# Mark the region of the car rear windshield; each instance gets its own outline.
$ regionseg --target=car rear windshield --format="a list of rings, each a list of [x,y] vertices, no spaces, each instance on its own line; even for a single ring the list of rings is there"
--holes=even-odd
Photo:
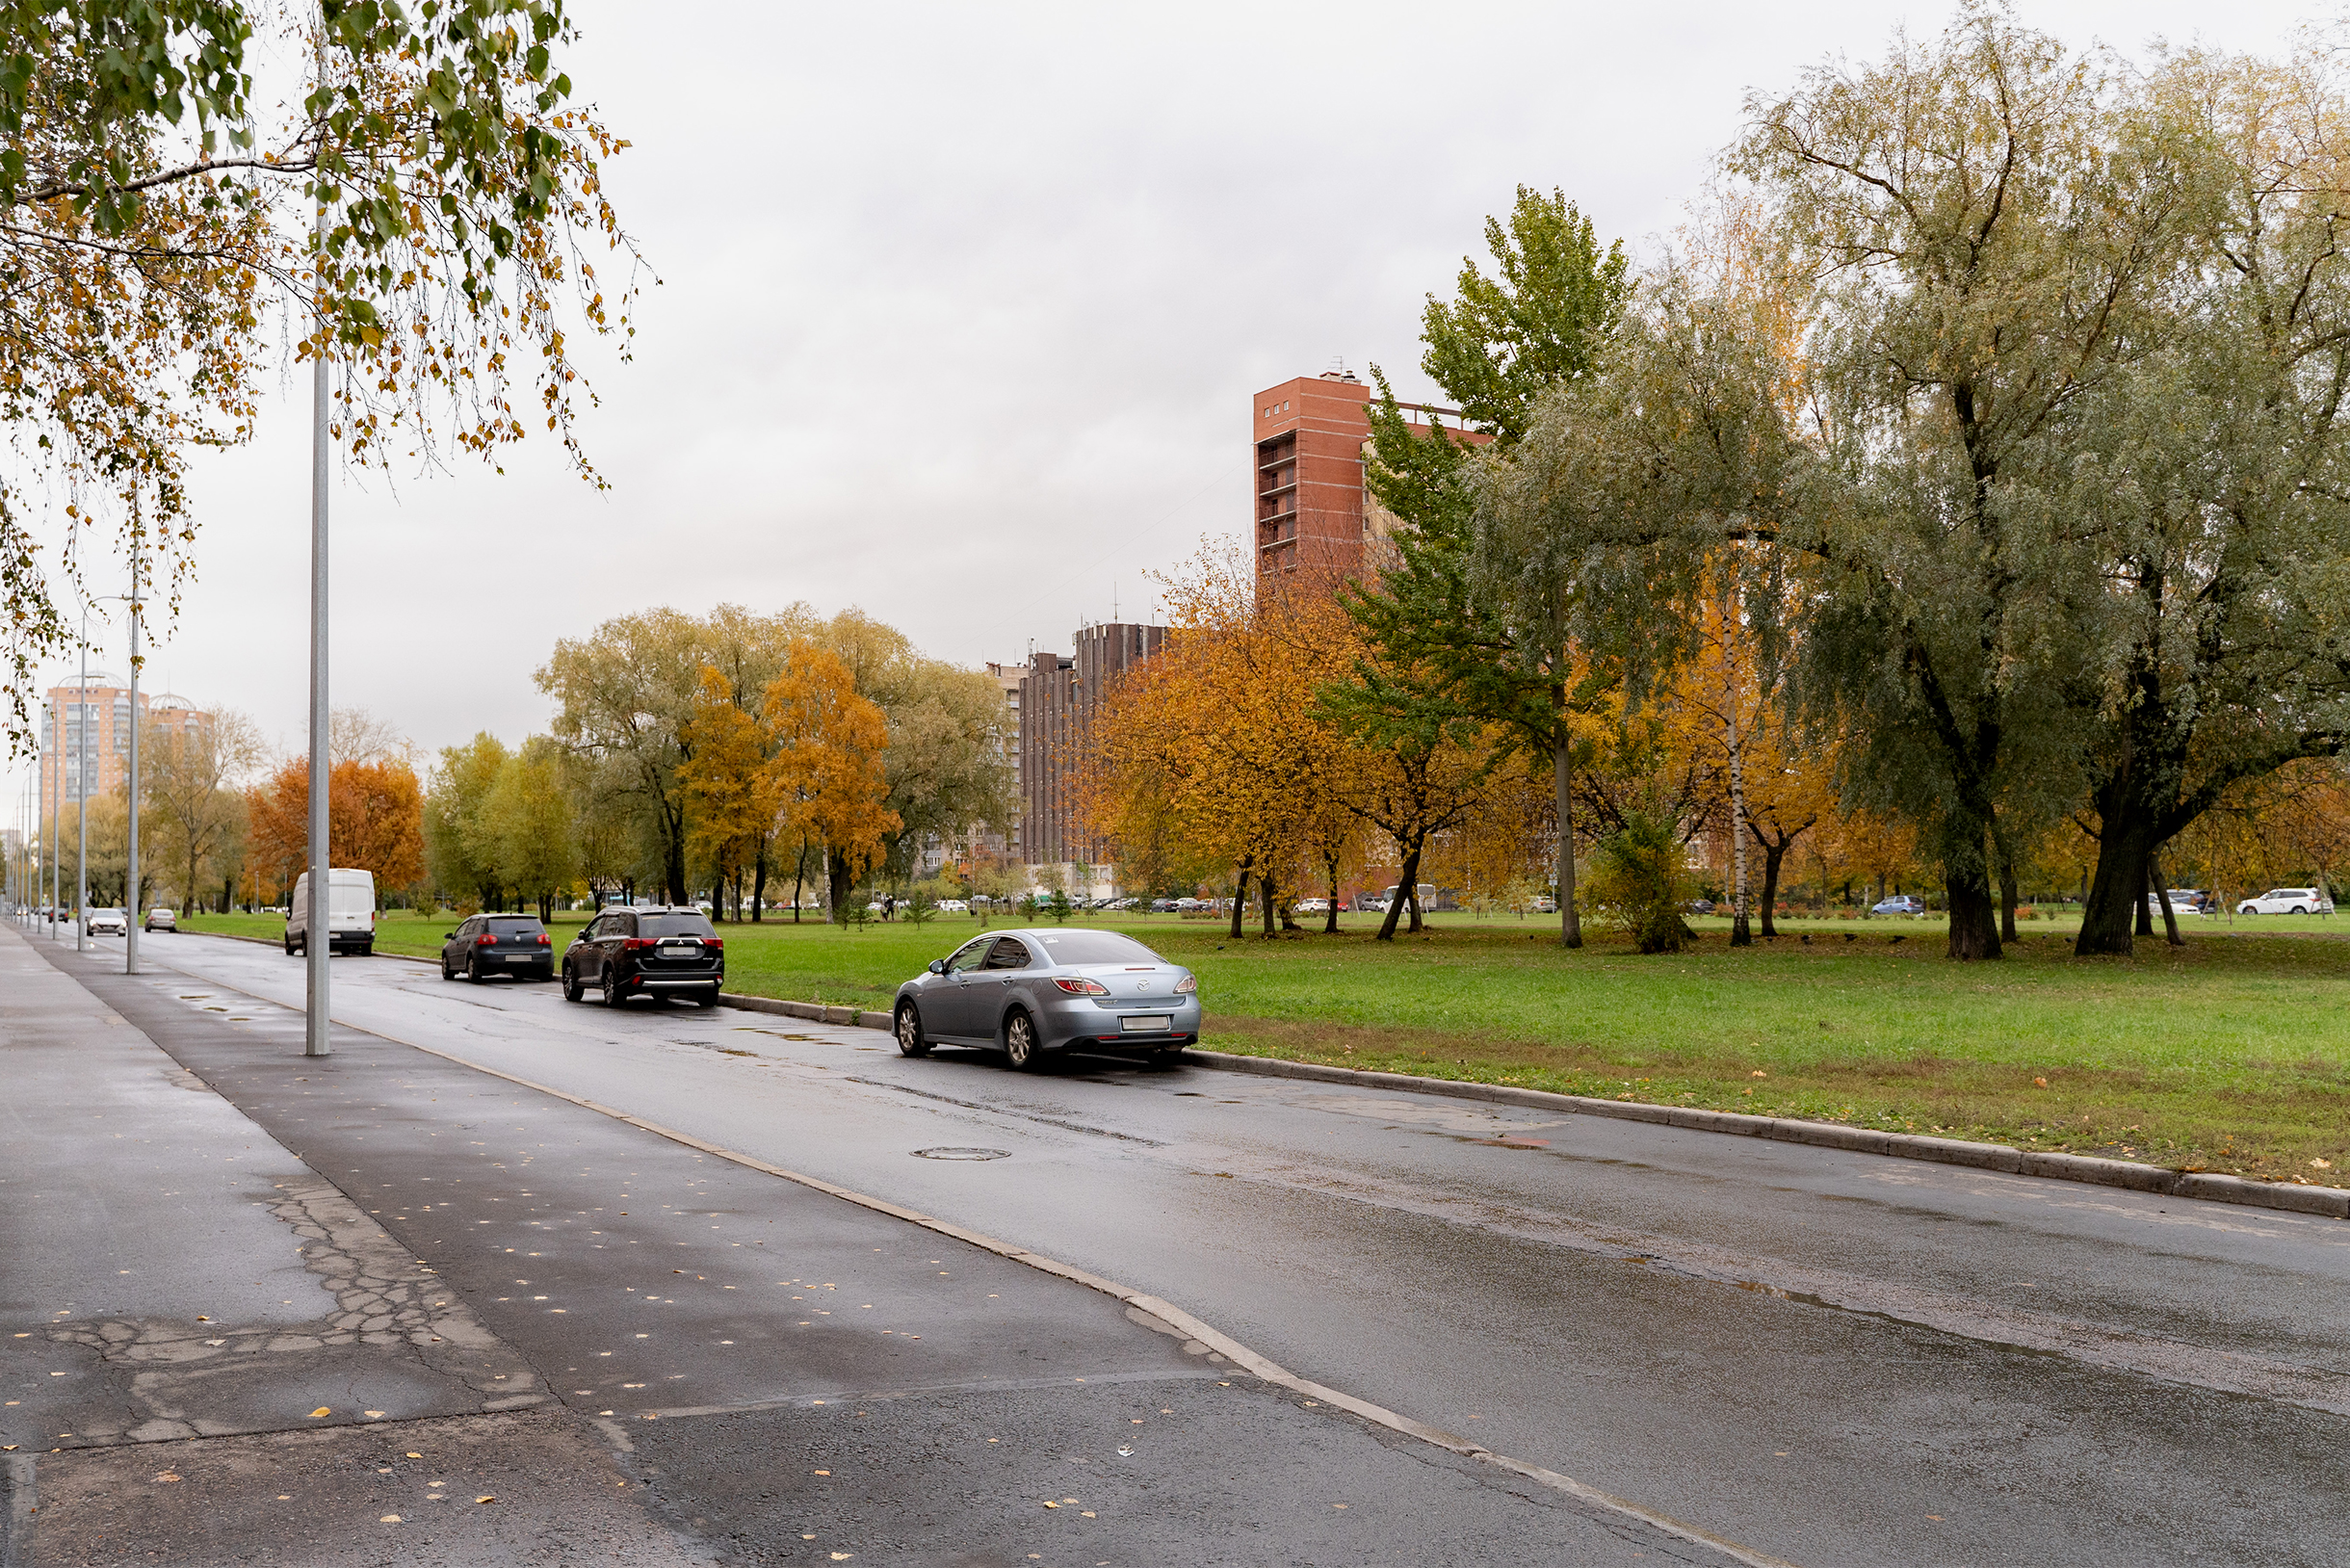
[[[1162,960],[1151,950],[1125,936],[1104,931],[1066,931],[1040,935],[1034,939],[1042,946],[1047,962],[1063,966],[1132,963],[1159,964]]]
[[[712,937],[716,934],[709,921],[698,914],[672,914],[655,915],[647,914],[639,917],[639,933],[644,937]]]
[[[519,917],[492,919],[489,923],[489,930],[496,935],[537,935],[543,929],[535,918]]]

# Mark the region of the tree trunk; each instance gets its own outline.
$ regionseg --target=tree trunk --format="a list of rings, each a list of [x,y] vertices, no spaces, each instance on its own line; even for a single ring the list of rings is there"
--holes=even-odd
[[[682,823],[681,819],[676,832],[672,834],[665,848],[665,878],[667,885],[668,902],[674,905],[681,905],[687,902],[686,877]]]
[[[1324,934],[1337,934],[1339,930],[1339,861],[1335,856],[1325,861],[1328,882],[1328,907],[1325,913]]]
[[[753,923],[762,923],[765,887],[768,875],[768,848],[763,842],[756,859],[754,887],[751,904],[751,919]]]
[[[1576,874],[1570,804],[1571,766],[1571,739],[1564,724],[1563,690],[1554,688],[1554,714],[1557,725],[1554,745],[1554,795],[1558,836],[1556,858],[1557,903],[1560,920],[1560,944],[1566,949],[1580,949],[1583,944],[1577,900]]]
[[[1943,860],[1948,905],[1948,956],[1963,960],[1997,959],[2002,955],[1987,854],[1988,823],[1983,818],[1957,806],[1945,820],[1943,831]]]
[[[831,919],[836,924],[846,925],[851,880],[845,857],[827,846],[825,851],[827,875],[827,891]]]
[[[1761,934],[1767,939],[1776,938],[1775,910],[1783,862],[1788,849],[1788,842],[1773,845],[1768,839],[1759,839],[1765,855],[1761,911]]]
[[[2184,946],[2179,931],[2177,919],[2166,885],[2160,872],[2157,855],[2150,853],[2148,860],[2149,876],[2153,891],[2159,901],[2163,918],[2168,945],[2175,947]]]
[[[2015,913],[2018,898],[2018,880],[2013,856],[2004,831],[1995,825],[1993,839],[1998,858],[1998,875],[2000,908],[2000,933],[2003,942],[2017,941]]]
[[[1376,940],[1393,941],[1407,900],[1417,902],[1413,897],[1421,855],[1421,846],[1418,842],[1407,847],[1398,842],[1398,848],[1404,850],[1401,879],[1397,897],[1389,902]],[[1419,928],[1416,913],[1412,929]]]
[[[1229,937],[1237,941],[1241,935],[1246,905],[1250,868],[1250,862],[1244,859],[1238,867],[1229,931]]]
[[[1734,948],[1751,945],[1745,832],[1739,830],[1747,824],[1743,789],[1742,747],[1733,706],[1731,717],[1724,721],[1731,773],[1733,822],[1731,827],[1734,867],[1733,922],[1729,944]],[[1764,917],[1766,932],[1769,928],[1768,913]]]
[[[1268,875],[1260,876],[1259,880],[1263,918],[1263,934],[1268,938],[1274,936],[1277,930],[1275,903],[1276,900],[1276,890],[1274,878]]]
[[[2151,827],[2108,816],[2099,843],[2099,855],[2083,906],[2082,924],[2076,947],[2076,955],[2130,955],[2134,953],[2133,934],[2139,912],[2144,910],[2154,848]]]

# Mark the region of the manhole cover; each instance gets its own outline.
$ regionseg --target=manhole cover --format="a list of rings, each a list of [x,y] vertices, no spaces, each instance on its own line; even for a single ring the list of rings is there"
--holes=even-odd
[[[974,1147],[935,1147],[913,1151],[915,1157],[941,1161],[990,1161],[1008,1157],[1009,1151]]]

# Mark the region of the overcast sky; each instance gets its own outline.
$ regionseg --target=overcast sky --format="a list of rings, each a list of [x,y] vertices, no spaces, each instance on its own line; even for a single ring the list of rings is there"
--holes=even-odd
[[[1153,612],[1146,577],[1246,524],[1251,394],[1288,377],[1376,361],[1418,394],[1418,316],[1520,184],[1562,188],[1601,228],[1640,248],[1677,223],[1717,150],[1738,133],[1747,90],[1779,91],[1829,55],[1875,56],[1898,22],[1930,34],[1953,14],[1942,4],[1457,5],[833,6],[571,0],[585,37],[569,74],[633,147],[608,169],[614,197],[662,284],[643,299],[636,361],[603,368],[583,436],[612,487],[591,491],[539,440],[489,471],[339,483],[334,500],[334,703],[367,707],[431,750],[485,728],[515,742],[550,718],[531,677],[557,640],[646,606],[865,607],[938,656],[973,664],[1066,647],[1080,623]],[[306,376],[269,410],[256,445],[197,468],[200,579],[150,665],[150,687],[246,711],[284,748],[303,744],[307,524]],[[2155,36],[2274,51],[2310,3],[2024,4],[2031,24],[2138,53]]]

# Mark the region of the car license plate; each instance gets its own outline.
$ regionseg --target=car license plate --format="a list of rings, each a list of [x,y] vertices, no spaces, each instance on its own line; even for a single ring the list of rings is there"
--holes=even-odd
[[[1128,1016],[1121,1019],[1122,1030],[1131,1032],[1164,1032],[1169,1028],[1170,1018],[1163,1016]]]
[[[697,945],[666,945],[659,949],[660,955],[672,959],[692,958],[700,956],[701,950]]]

